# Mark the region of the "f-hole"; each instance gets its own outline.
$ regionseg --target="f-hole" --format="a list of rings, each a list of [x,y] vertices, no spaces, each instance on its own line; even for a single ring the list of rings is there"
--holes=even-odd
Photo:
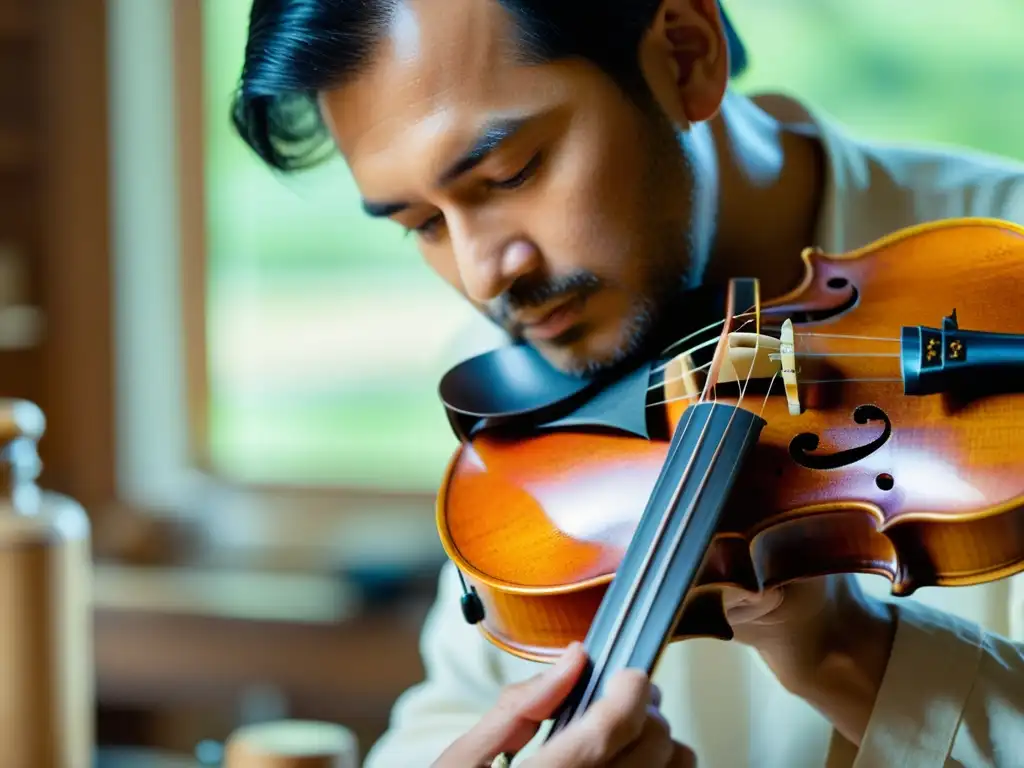
[[[823,470],[836,469],[854,464],[870,455],[882,447],[890,438],[892,431],[891,421],[883,410],[873,405],[865,404],[857,407],[853,413],[853,421],[864,426],[870,421],[879,421],[885,424],[881,435],[867,444],[829,454],[813,454],[820,444],[819,436],[812,433],[801,433],[794,437],[789,446],[790,456],[796,463],[808,469]]]

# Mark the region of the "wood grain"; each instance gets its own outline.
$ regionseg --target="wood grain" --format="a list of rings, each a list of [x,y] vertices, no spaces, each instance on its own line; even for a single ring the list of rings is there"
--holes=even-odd
[[[1008,577],[1024,568],[1024,481],[1019,435],[1024,428],[1024,393],[1008,392],[962,402],[946,395],[906,396],[899,380],[901,326],[939,327],[954,308],[963,329],[1024,334],[1024,314],[1017,309],[1024,290],[1024,228],[987,220],[957,220],[908,229],[851,254],[805,253],[806,279],[794,292],[761,306],[764,328],[808,312],[853,305],[825,320],[795,323],[803,411],[790,416],[782,384],[738,400],[735,387],[720,386],[715,399],[762,413],[768,424],[733,494],[690,603],[677,628],[678,636],[718,635],[724,625],[719,589],[728,583],[755,590],[832,572],[876,573],[891,579],[895,595],[908,595],[920,587],[966,585]],[[522,439],[484,432],[454,455],[438,504],[438,526],[445,548],[478,591],[487,613],[481,629],[497,645],[524,658],[549,659],[572,640],[581,640],[629,542],[665,458],[667,441],[581,431],[554,432]],[[801,432],[820,436],[815,456],[863,446],[882,434],[881,422],[855,423],[854,412],[865,404],[883,410],[892,424],[891,436],[872,453],[834,469],[812,468],[793,459],[792,442]],[[676,402],[662,416],[674,425],[686,407]]]

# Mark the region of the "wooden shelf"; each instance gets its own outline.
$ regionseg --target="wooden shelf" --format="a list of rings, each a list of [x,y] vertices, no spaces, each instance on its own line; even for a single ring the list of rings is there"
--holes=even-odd
[[[13,132],[0,130],[0,171],[11,169],[18,169],[28,166],[32,159],[32,143],[25,137]],[[2,34],[0,34],[0,40],[2,40]]]
[[[96,753],[95,764],[96,768],[197,768],[197,763],[194,757],[150,750],[122,748],[99,748]]]
[[[9,0],[0,0],[0,37],[0,41],[9,40],[27,39],[33,36],[36,30],[36,20],[28,7],[29,3],[37,0],[27,0],[23,3],[11,4]]]
[[[422,680],[424,672],[419,651],[419,633],[434,595],[415,593],[385,606],[367,607],[341,582],[329,576],[97,565],[95,571],[94,601],[95,657],[98,705],[109,710],[147,711],[155,716],[194,713],[206,719],[215,711],[233,712],[253,686],[267,686],[280,693],[297,716],[340,723],[353,729],[363,746],[369,746],[385,730],[394,700],[410,686]],[[179,749],[183,744],[158,743],[150,746]],[[198,738],[226,736],[208,731]]]
[[[210,568],[136,567],[100,564],[94,567],[95,608],[122,615],[127,613],[211,619],[330,625],[348,620],[361,612],[360,600],[353,588],[346,586],[340,579],[315,574],[275,573],[250,570]]]

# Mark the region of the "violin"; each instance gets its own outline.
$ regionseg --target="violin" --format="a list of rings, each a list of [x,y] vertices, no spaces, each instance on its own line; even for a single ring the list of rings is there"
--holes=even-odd
[[[463,579],[462,613],[494,645],[524,659],[551,661],[572,641],[584,641],[590,667],[554,723],[553,735],[600,697],[607,679],[623,666],[653,672],[666,645],[687,637],[732,638],[720,595],[726,584],[754,592],[808,578],[841,573],[877,574],[890,579],[893,596],[909,596],[919,588],[970,585],[1001,579],[1024,570],[1024,473],[1021,469],[1024,414],[1024,228],[998,219],[950,219],[899,230],[861,249],[836,255],[811,247],[801,253],[805,275],[797,289],[775,298],[762,297],[756,279],[734,279],[687,319],[673,344],[610,376],[585,379],[558,373],[526,345],[510,345],[464,361],[444,374],[439,392],[458,442],[437,499],[437,526],[443,546]]]

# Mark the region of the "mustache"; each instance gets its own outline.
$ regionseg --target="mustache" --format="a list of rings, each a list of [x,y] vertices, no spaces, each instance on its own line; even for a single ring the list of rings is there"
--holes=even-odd
[[[601,286],[601,281],[595,274],[580,270],[568,275],[547,279],[542,282],[521,280],[516,282],[501,296],[491,302],[490,310],[494,316],[506,325],[514,313],[521,310],[541,306],[551,301],[577,294],[586,295],[595,291]]]

